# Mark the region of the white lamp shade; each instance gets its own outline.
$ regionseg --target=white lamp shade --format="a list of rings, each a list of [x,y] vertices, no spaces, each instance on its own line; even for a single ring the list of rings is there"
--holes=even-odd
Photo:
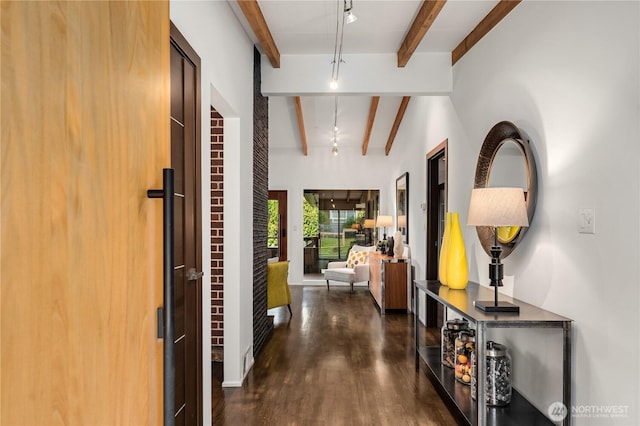
[[[375,223],[374,219],[365,219],[364,224],[364,228],[369,229],[375,228]]]
[[[398,216],[398,227],[401,228],[405,228],[407,225],[407,219],[406,215],[402,215]]]
[[[468,218],[468,225],[473,226],[527,226],[529,225],[523,188],[491,188],[476,188],[472,190]]]
[[[387,216],[381,215],[377,217],[376,227],[389,227],[393,226],[393,220],[391,216]]]

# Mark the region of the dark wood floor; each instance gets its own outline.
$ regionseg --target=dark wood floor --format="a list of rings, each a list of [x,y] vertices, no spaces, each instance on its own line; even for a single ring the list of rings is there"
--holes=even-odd
[[[219,378],[214,377],[213,392],[213,425],[452,425],[456,423],[434,389],[423,371],[416,372],[414,367],[413,316],[402,313],[387,314],[383,318],[374,305],[366,287],[357,287],[352,295],[347,287],[332,287],[330,292],[323,286],[292,286],[293,319],[285,307],[273,310],[275,330],[257,359],[242,388],[221,388]],[[425,338],[438,339],[434,333]]]

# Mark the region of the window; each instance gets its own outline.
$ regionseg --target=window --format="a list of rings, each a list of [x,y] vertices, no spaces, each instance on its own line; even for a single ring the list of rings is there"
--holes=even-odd
[[[270,258],[277,257],[281,260],[287,260],[287,191],[269,191],[268,208],[267,249],[268,253],[266,257]]]

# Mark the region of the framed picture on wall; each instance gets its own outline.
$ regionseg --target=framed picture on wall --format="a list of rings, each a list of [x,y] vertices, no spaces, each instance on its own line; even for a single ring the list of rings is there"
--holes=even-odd
[[[408,196],[409,198],[409,173],[406,172],[396,179],[396,222],[398,231],[400,231],[403,237],[403,242],[408,245],[409,239],[409,213],[408,209],[409,203]]]

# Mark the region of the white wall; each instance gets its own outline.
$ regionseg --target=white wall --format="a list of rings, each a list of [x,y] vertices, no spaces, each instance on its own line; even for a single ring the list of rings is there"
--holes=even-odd
[[[417,207],[425,198],[426,153],[445,139],[449,139],[449,210],[459,212],[464,225],[480,146],[491,127],[502,119],[514,122],[530,139],[538,165],[539,191],[536,214],[524,242],[505,261],[505,276],[514,283],[512,291],[515,297],[573,319],[572,390],[574,408],[628,406],[626,417],[610,418],[587,416],[574,418],[574,425],[639,425],[640,377],[638,368],[640,324],[639,262],[640,226],[640,2],[588,1],[528,1],[521,4],[454,66],[454,84],[452,96],[412,98],[396,140],[411,141],[411,146],[392,151],[390,157],[344,157],[336,159],[310,152],[309,158],[294,157],[282,152],[271,152],[270,183],[277,189],[290,189],[290,220],[300,220],[301,190],[306,187],[354,187],[366,182],[382,191],[381,210],[393,211],[395,178],[405,171],[410,173],[410,242],[418,278],[424,278],[425,243],[424,238],[425,214]],[[551,402],[561,400],[560,334],[551,330],[533,332],[516,330],[493,336],[512,348],[515,372],[514,384],[544,413]],[[462,226],[470,264],[470,280],[487,283],[489,257],[481,250],[474,228]],[[577,233],[577,210],[583,206],[596,209],[596,235]],[[289,245],[293,265],[302,270],[300,228]],[[278,114],[271,110],[270,127],[276,132]]]
[[[359,150],[350,150],[341,146],[338,157],[331,154],[331,146],[328,142],[326,148],[309,148],[308,156],[303,156],[300,148],[292,150],[282,148],[269,150],[269,190],[288,190],[288,256],[290,261],[289,280],[291,284],[301,284],[303,279],[303,247],[302,220],[303,190],[308,189],[371,189],[380,191],[380,214],[396,215],[390,203],[395,202],[395,179],[402,173],[389,166],[390,162],[383,152],[370,153],[364,158]],[[293,98],[277,97],[269,97],[269,140],[281,140],[285,138],[299,140],[296,127],[292,127],[289,116],[290,104]]]
[[[252,196],[253,130],[253,45],[238,22],[227,2],[175,1],[170,2],[170,16],[172,21],[199,55],[201,59],[202,126],[202,163],[203,270],[203,352],[204,424],[211,424],[211,419],[210,284],[210,224],[209,182],[210,164],[210,106],[216,108],[225,119],[224,140],[225,171],[224,182],[224,230],[225,236],[224,269],[224,386],[240,386],[243,379],[242,357],[251,346],[253,338],[252,321],[253,310],[252,269],[251,264],[242,253],[251,253],[253,249],[252,222],[253,201]]]
[[[454,67],[454,90],[450,98],[424,98],[412,103],[397,138],[414,141],[425,153],[446,137],[449,141],[449,210],[460,212],[464,223],[479,149],[489,129],[500,120],[511,120],[529,136],[538,163],[539,195],[535,218],[523,244],[505,261],[505,274],[514,281],[513,296],[573,319],[573,405],[580,410],[588,406],[628,406],[627,418],[575,417],[575,424],[638,424],[639,377],[636,362],[627,363],[619,358],[638,360],[639,306],[638,244],[640,240],[639,153],[640,10],[638,2],[523,2]],[[515,384],[545,413],[549,404],[560,399],[560,334],[548,331],[518,332],[495,334],[514,350]],[[487,259],[472,228],[463,230],[470,260],[470,279],[487,284]],[[577,233],[577,210],[582,206],[596,209],[596,235]],[[424,163],[413,169],[413,160],[407,159],[407,168],[426,179]],[[414,262],[424,260],[424,246],[416,246]],[[423,129],[413,125],[413,119],[423,118]],[[416,179],[412,179],[412,201],[420,198],[414,196]]]
[[[523,2],[454,68],[454,90],[452,100],[456,113],[451,119],[460,122],[467,139],[462,142],[476,153],[489,128],[498,121],[508,118],[529,135],[538,162],[539,196],[535,217],[526,240],[505,262],[506,274],[515,276],[514,296],[573,319],[573,375],[574,406],[629,406],[628,418],[607,419],[607,424],[638,424],[638,363],[625,363],[619,358],[639,359],[638,342],[631,344],[629,335],[638,335],[638,257],[640,200],[638,196],[640,140],[638,121],[640,20],[638,2]],[[544,413],[550,403],[560,399],[558,392],[549,392],[549,383],[558,383],[558,338],[549,337],[549,332],[501,335],[514,350],[516,369],[515,385],[525,391]],[[582,206],[596,209],[596,235],[577,233],[577,211]],[[459,176],[475,168],[474,155],[458,155],[449,162],[449,176]],[[468,193],[449,192],[450,200],[464,212],[468,209]],[[476,238],[469,238],[468,249],[478,254],[477,261],[487,263]],[[603,418],[575,418],[577,424],[602,424]]]
[[[640,399],[638,366],[640,326],[639,318],[640,164],[639,94],[640,90],[640,5],[636,2],[558,2],[524,1],[454,67],[454,93],[449,97],[412,98],[396,140],[410,141],[411,146],[393,149],[390,156],[343,151],[339,157],[311,150],[307,158],[284,151],[270,152],[270,189],[289,189],[291,281],[302,281],[302,190],[309,188],[368,188],[381,190],[381,213],[394,211],[395,178],[407,170],[410,175],[410,242],[418,278],[424,278],[424,213],[417,206],[425,200],[425,154],[443,140],[449,139],[449,210],[459,211],[464,224],[478,151],[489,129],[500,120],[511,120],[529,136],[538,162],[539,198],[535,218],[524,242],[505,262],[505,274],[514,277],[514,296],[573,319],[573,405],[629,406],[628,417],[616,419],[576,418],[574,424],[640,424],[637,408]],[[242,383],[241,357],[252,342],[252,268],[240,267],[240,253],[252,251],[252,197],[252,77],[253,47],[226,2],[172,2],[171,18],[202,58],[203,132],[203,176],[208,172],[209,104],[213,104],[229,121],[225,129],[225,234],[235,236],[225,240],[225,381],[228,386]],[[527,333],[522,340],[520,331],[498,336],[514,350],[515,384],[543,411],[558,398],[558,337],[551,332]],[[472,228],[463,227],[470,261],[470,279],[486,283],[487,259]],[[289,137],[283,123],[286,107],[271,99],[270,104],[270,137]],[[577,234],[577,208],[596,208],[596,235]],[[210,403],[210,349],[205,343],[204,362],[205,404]],[[203,247],[209,247],[208,205],[203,204]],[[208,326],[208,291],[203,296],[203,324]],[[205,287],[211,277],[205,266]],[[211,410],[205,406],[205,424]],[[202,265],[210,263],[206,252]],[[206,343],[210,337],[204,325]]]

